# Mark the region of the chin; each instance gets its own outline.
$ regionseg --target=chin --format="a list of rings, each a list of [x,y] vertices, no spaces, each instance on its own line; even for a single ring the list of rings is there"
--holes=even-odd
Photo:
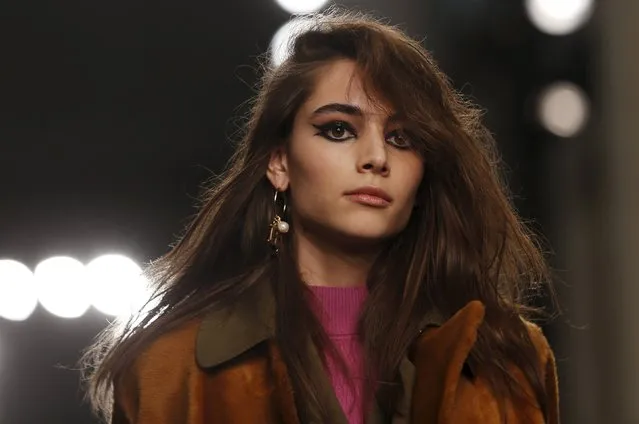
[[[313,219],[305,220],[303,225],[307,231],[311,231],[320,237],[330,239],[337,243],[342,243],[347,245],[352,243],[358,245],[367,244],[374,245],[385,241],[401,232],[405,225],[395,220],[389,220],[387,216],[364,214],[346,214],[335,215],[337,214],[327,214],[318,219]],[[321,219],[326,217],[330,219]]]
[[[400,230],[381,223],[368,222],[361,220],[350,225],[342,226],[336,229],[339,232],[346,238],[350,238],[354,241],[368,241],[373,243],[385,240],[397,234]]]

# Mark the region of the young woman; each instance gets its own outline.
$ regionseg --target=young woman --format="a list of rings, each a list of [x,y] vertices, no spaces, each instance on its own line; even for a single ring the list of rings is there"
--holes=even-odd
[[[153,263],[148,272],[157,289],[155,308],[119,331],[114,326],[87,354],[96,368],[91,377],[91,399],[98,410],[116,424],[351,423],[558,423],[557,383],[553,355],[541,331],[522,317],[531,310],[521,303],[548,278],[544,261],[529,232],[515,214],[499,176],[493,139],[479,121],[479,111],[455,93],[422,46],[396,29],[360,16],[336,14],[317,17],[314,27],[298,36],[285,63],[266,72],[243,138],[225,173],[206,192],[198,215],[169,254]]]

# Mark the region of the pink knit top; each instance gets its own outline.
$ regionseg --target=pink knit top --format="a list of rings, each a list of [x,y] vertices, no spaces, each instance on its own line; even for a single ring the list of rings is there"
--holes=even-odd
[[[368,293],[366,287],[336,287],[310,286],[311,290],[317,300],[314,304],[316,314],[329,338],[336,348],[337,352],[342,356],[351,376],[344,375],[329,354],[327,361],[327,372],[337,397],[348,420],[349,424],[363,424],[365,413],[363,405],[363,375],[363,353],[356,334],[357,326],[362,306]]]

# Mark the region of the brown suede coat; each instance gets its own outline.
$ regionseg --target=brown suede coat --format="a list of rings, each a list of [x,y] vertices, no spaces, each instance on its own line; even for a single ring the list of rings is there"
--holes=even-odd
[[[306,424],[299,421],[285,364],[273,339],[274,329],[273,321],[274,303],[270,294],[261,289],[249,295],[232,310],[212,312],[203,319],[194,320],[160,337],[138,359],[129,373],[116,384],[113,424]],[[404,359],[399,369],[404,391],[390,424],[440,424],[501,423],[497,402],[481,376],[468,376],[464,364],[477,336],[477,330],[484,317],[484,306],[474,300],[445,322],[439,322],[437,317],[427,317],[424,322],[426,328],[416,342],[414,360]],[[530,334],[539,354],[548,396],[549,414],[546,423],[553,424],[559,423],[557,380],[553,354],[539,328],[529,324]],[[540,410],[531,404],[519,404],[509,401],[507,405],[508,424],[543,424],[544,420]],[[326,376],[321,369],[321,362],[316,354],[311,366],[315,367],[330,406],[332,416],[330,424],[348,424]],[[374,408],[367,417],[366,424],[385,424],[379,411]],[[527,387],[522,373],[516,373]]]

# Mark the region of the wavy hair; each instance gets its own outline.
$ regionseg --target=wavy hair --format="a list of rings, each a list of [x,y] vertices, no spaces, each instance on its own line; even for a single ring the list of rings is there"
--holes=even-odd
[[[305,302],[305,284],[301,280],[290,241],[285,241],[276,258],[265,241],[272,215],[272,188],[265,175],[271,151],[287,144],[295,115],[312,92],[321,68],[337,60],[346,59],[355,63],[371,98],[382,100],[405,118],[416,148],[423,158],[425,172],[415,201],[420,205],[414,210],[405,229],[388,242],[374,264],[367,281],[369,293],[359,327],[370,376],[383,383],[375,395],[383,411],[390,417],[400,393],[398,366],[419,334],[422,317],[434,309],[447,318],[472,300],[480,300],[486,306],[486,316],[468,361],[471,369],[481,369],[499,400],[525,393],[510,373],[513,365],[520,369],[531,384],[536,402],[546,415],[546,399],[536,352],[522,318],[534,310],[526,304],[549,279],[547,265],[533,233],[516,214],[501,174],[501,164],[492,136],[481,123],[481,111],[457,93],[422,45],[399,29],[360,14],[336,11],[310,18],[311,25],[293,40],[288,58],[278,67],[266,66],[241,139],[225,171],[210,181],[200,200],[198,212],[169,253],[149,265],[146,274],[155,287],[154,307],[126,325],[107,328],[84,356],[91,402],[97,411],[109,418],[113,386],[137,357],[156,337],[218,305],[232,304],[247,288],[266,281],[274,287],[277,306],[277,340],[289,371],[301,418],[315,416],[326,421],[327,409],[312,376],[307,373],[306,339],[310,333],[318,346],[327,343],[322,330]],[[286,315],[300,318],[285,320]]]

